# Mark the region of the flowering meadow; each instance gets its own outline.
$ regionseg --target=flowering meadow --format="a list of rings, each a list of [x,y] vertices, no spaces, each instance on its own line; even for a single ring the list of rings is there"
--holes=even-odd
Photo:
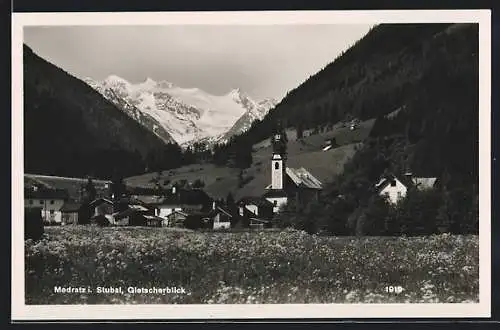
[[[315,236],[299,231],[218,233],[210,232],[173,231],[166,228],[100,228],[89,226],[47,227],[45,238],[39,242],[25,241],[26,304],[120,304],[175,303],[188,304],[211,303],[431,303],[478,302],[479,280],[479,260],[478,237],[444,235],[425,237],[334,237]],[[184,288],[184,293],[148,293],[128,292],[128,287],[141,288]],[[87,292],[69,293],[56,292],[55,287],[74,288],[84,287]],[[120,293],[98,293],[97,287],[124,288]],[[402,292],[387,292],[389,287],[402,287]]]

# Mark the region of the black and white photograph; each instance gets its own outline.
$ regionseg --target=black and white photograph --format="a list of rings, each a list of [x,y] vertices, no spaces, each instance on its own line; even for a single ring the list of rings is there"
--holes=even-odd
[[[488,11],[449,11],[384,11],[345,12],[79,13],[13,14],[13,221],[13,310],[19,318],[79,318],[69,311],[87,309],[89,318],[140,318],[377,317],[381,316],[464,317],[490,316],[490,17]]]

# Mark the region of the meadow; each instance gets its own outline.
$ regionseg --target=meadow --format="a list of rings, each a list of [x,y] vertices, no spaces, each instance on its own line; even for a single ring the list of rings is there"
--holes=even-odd
[[[479,278],[478,272],[479,262],[478,236],[452,236],[448,234],[424,237],[324,237],[293,230],[266,232],[244,232],[226,233],[177,231],[166,228],[100,228],[89,226],[46,227],[45,239],[37,242],[25,241],[25,262],[26,304],[118,304],[171,303],[191,304],[206,303],[443,303],[478,302]],[[179,294],[127,293],[127,287],[150,288],[178,287],[187,291]],[[92,292],[78,293],[53,292],[56,286],[91,288]],[[123,293],[96,293],[99,287],[123,287]],[[386,292],[386,286],[401,287],[402,293]]]

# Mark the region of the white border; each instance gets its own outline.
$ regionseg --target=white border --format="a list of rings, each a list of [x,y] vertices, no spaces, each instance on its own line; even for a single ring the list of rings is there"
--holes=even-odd
[[[490,144],[491,92],[491,12],[487,10],[426,10],[368,11],[293,11],[239,12],[109,13],[13,13],[12,18],[12,206],[12,320],[49,320],[106,319],[110,320],[127,319],[191,319],[320,318],[450,317],[456,318],[471,317],[491,317],[491,240],[490,236],[491,218],[491,170],[490,166],[491,148]],[[255,25],[278,24],[367,24],[390,23],[439,23],[479,23],[480,53],[479,119],[480,217],[479,235],[480,269],[479,304],[320,304],[292,305],[271,304],[261,305],[60,305],[32,306],[24,304],[24,247],[22,219],[23,213],[23,134],[22,59],[23,27],[41,25],[156,25],[179,24]]]

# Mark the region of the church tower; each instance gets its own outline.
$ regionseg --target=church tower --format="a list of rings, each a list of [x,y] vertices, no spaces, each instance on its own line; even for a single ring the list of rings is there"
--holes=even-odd
[[[275,133],[272,137],[272,141],[273,151],[271,162],[271,189],[276,190],[280,190],[284,189],[286,174],[286,165],[287,153],[286,151],[287,139],[286,133],[279,122],[277,129]]]

